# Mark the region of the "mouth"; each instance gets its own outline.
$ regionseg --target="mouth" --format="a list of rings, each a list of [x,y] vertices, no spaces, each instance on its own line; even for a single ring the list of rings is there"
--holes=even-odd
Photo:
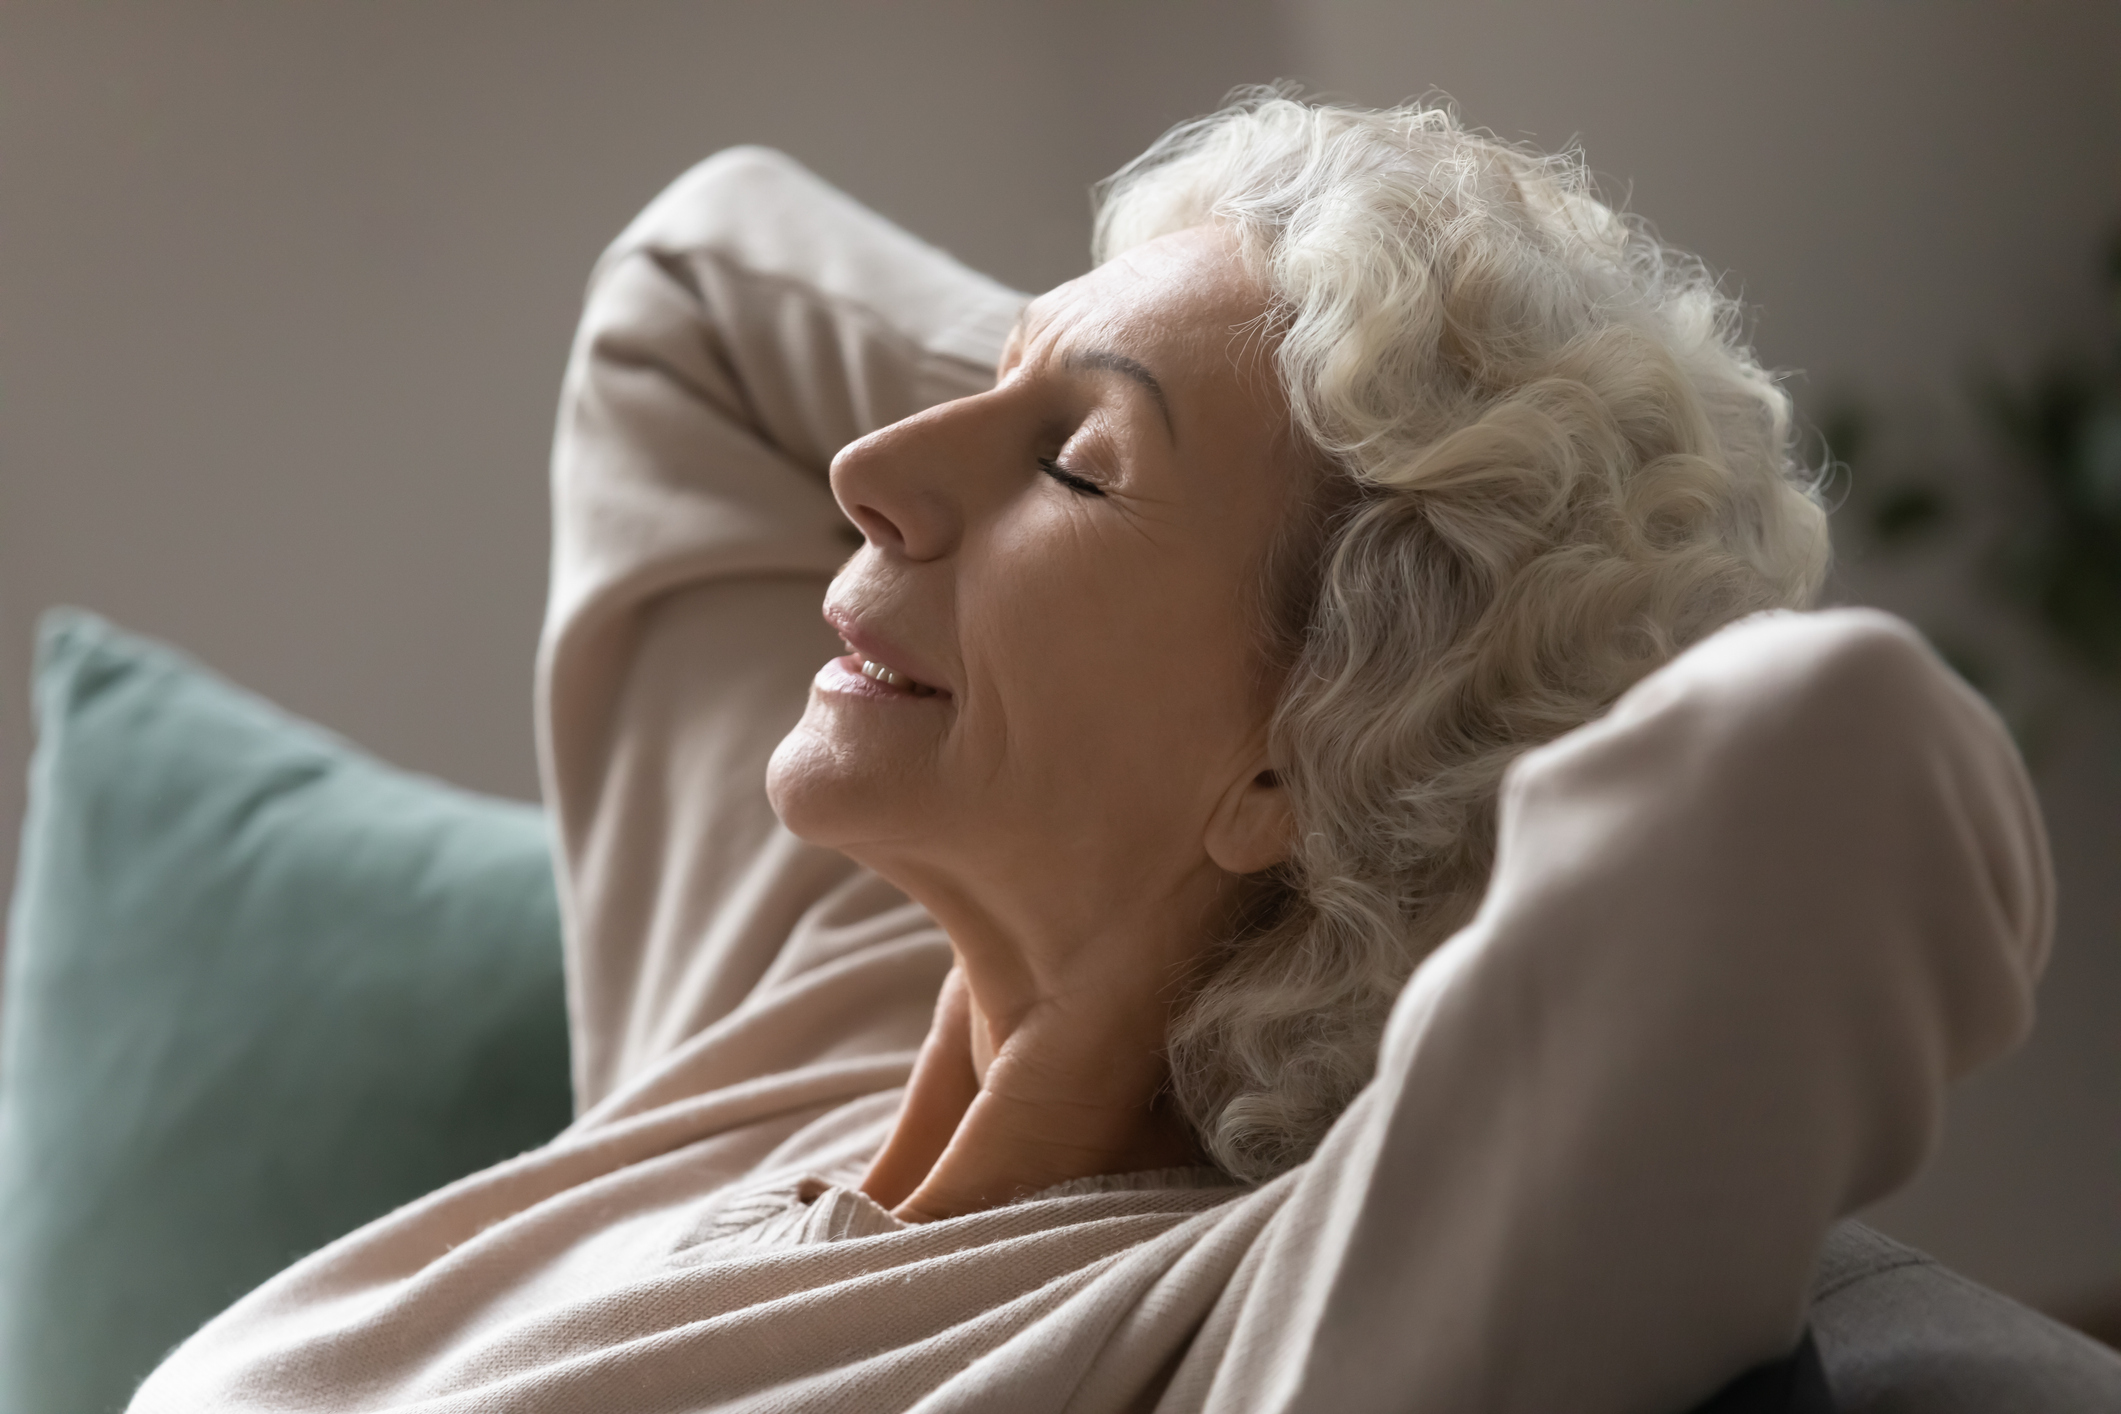
[[[879,660],[866,656],[842,640],[848,652],[832,664],[853,673],[891,694],[915,697],[933,697],[939,695],[939,689],[900,672]]]
[[[925,680],[892,661],[900,652],[840,608],[828,604],[824,616],[840,637],[844,654],[827,662],[814,680],[818,689],[846,696],[873,699],[949,701],[951,694],[946,688]]]

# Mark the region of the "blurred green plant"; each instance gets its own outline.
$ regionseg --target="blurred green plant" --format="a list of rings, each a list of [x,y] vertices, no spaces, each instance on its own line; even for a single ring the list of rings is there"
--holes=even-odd
[[[1973,406],[2004,470],[2006,515],[1981,553],[1983,581],[2004,603],[2035,620],[2055,646],[2108,683],[2121,688],[2121,229],[2115,230],[2103,255],[2106,337],[2096,350],[2054,354],[2021,381],[1990,373],[1975,380]],[[1935,472],[1870,464],[1877,419],[1862,405],[1844,400],[1820,419],[1819,429],[1834,463],[1858,468],[1845,513],[1853,516],[1864,549],[1894,557],[1921,548],[1961,519],[1964,508]],[[1975,686],[1991,692],[1994,674],[1982,655],[1932,630],[1932,637]]]
[[[2024,387],[1990,379],[1982,398],[1989,423],[2037,486],[2036,507],[2003,541],[1998,562],[2002,587],[2084,663],[2109,678],[2121,678],[2121,231],[2115,232],[2105,255],[2108,339],[2101,356],[2052,358]]]

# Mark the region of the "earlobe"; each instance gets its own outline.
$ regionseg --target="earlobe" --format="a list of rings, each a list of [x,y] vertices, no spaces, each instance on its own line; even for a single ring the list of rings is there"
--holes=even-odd
[[[1293,831],[1293,817],[1279,772],[1264,765],[1233,786],[1210,821],[1204,846],[1217,867],[1235,875],[1255,873],[1287,860]]]

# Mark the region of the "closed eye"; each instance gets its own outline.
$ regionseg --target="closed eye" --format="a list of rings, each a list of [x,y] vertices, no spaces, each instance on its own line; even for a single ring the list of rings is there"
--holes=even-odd
[[[1037,463],[1043,472],[1078,494],[1089,496],[1102,497],[1106,495],[1104,489],[1092,481],[1068,470],[1055,459],[1047,457],[1038,457]]]

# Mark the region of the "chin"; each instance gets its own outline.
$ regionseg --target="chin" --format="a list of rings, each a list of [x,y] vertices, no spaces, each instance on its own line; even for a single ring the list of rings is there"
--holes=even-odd
[[[843,793],[834,787],[830,748],[806,731],[807,722],[794,728],[776,747],[768,763],[765,783],[768,800],[782,824],[798,837],[812,843],[833,846],[831,822],[845,810],[834,808],[834,797]]]
[[[858,843],[895,833],[892,802],[904,800],[904,791],[897,784],[880,779],[877,771],[863,769],[863,754],[818,732],[807,717],[782,739],[770,758],[766,773],[766,796],[779,819],[796,836],[812,844],[852,852]]]

